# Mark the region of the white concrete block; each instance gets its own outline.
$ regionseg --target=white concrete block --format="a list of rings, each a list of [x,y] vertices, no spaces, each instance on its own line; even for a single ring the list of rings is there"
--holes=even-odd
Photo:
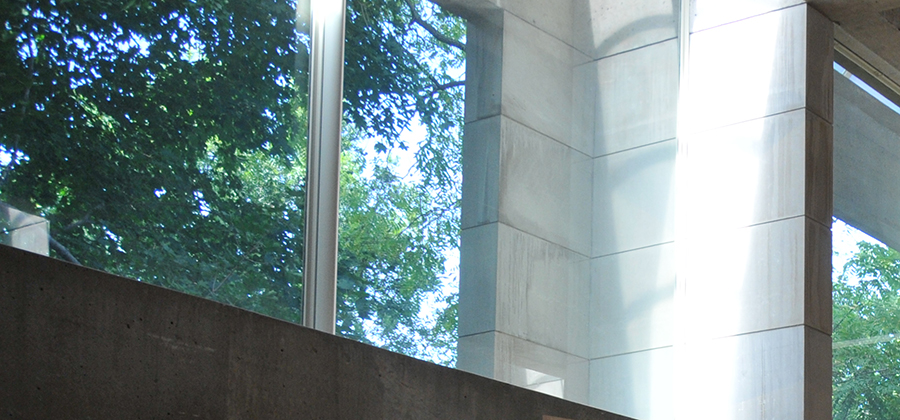
[[[675,265],[675,245],[670,243],[611,255],[592,260],[591,319],[591,359],[669,346],[673,344],[674,331]]]
[[[590,336],[585,332],[589,324],[590,278],[590,263],[587,258],[570,250],[499,223],[495,223],[462,230],[459,334],[464,337],[494,330],[568,353],[587,358]]]
[[[8,231],[0,231],[0,244],[6,245],[42,255],[49,255],[49,223],[45,220],[44,222]]]
[[[831,348],[826,335],[798,326],[708,341],[692,343],[677,351],[676,358],[679,369],[676,373],[676,419],[719,419],[754,420],[770,418],[789,419],[813,419],[830,418],[830,375],[818,375],[819,383],[812,380],[816,371],[827,372],[831,359],[823,354]],[[807,366],[809,362],[826,364],[826,368]]]
[[[705,339],[805,324],[826,332],[830,331],[831,318],[829,265],[830,233],[829,229],[802,216],[735,230],[722,230],[703,235],[693,235],[686,243],[683,271],[686,291],[681,312],[684,318],[681,322],[689,339]]]
[[[469,19],[467,25],[465,114],[464,118],[467,123],[494,116],[499,115],[501,110],[503,61],[503,29],[502,18],[498,19]],[[503,12],[495,12],[501,17]]]
[[[674,179],[676,144],[673,140],[659,143],[601,157],[594,160],[594,189],[593,258],[620,252],[674,241]]]
[[[682,155],[684,159],[684,181],[681,192],[690,207],[684,216],[692,230],[735,228],[805,214],[807,122],[805,109],[790,112],[692,135],[686,137],[687,151]]]
[[[590,392],[590,404],[601,409],[642,420],[669,420],[673,419],[674,353],[671,347],[590,360],[591,385]],[[697,418],[711,418],[715,417],[693,417]]]
[[[591,162],[589,157],[514,121],[504,117],[501,121],[500,178],[499,201],[500,212],[499,217],[501,222],[539,237],[566,247],[587,256],[590,252],[590,230],[585,227],[590,224],[591,202],[590,188],[591,178]]]
[[[805,298],[805,312],[804,319],[805,325],[830,335],[832,331],[833,316],[832,293],[832,242],[831,225],[823,225],[807,217],[806,224],[806,234],[805,243],[806,263],[804,268]]]
[[[830,226],[834,215],[834,155],[833,126],[807,108],[806,117],[806,151],[805,214],[812,219],[825,226]]]
[[[575,149],[589,156],[595,156],[594,150],[596,118],[596,110],[598,90],[596,64],[592,62],[576,66],[573,71],[573,90],[572,94],[573,102],[573,124],[571,141],[570,145]]]
[[[574,4],[574,0],[492,0],[508,12],[531,25],[569,45],[573,45],[573,24],[572,24]]]
[[[806,80],[807,108],[828,123],[834,123],[834,81],[833,76],[835,26],[832,21],[810,6],[801,6],[806,8],[807,12],[806,21],[807,34],[806,57]]]
[[[43,255],[49,255],[49,222],[43,218],[23,212],[8,205],[0,203],[0,244],[6,245]]]
[[[830,335],[806,327],[804,335],[805,352],[804,359],[804,380],[806,384],[805,393],[805,405],[804,409],[805,419],[828,419],[833,415],[832,408],[832,370],[824,367],[833,365],[832,352],[832,339]]]
[[[675,39],[599,60],[591,64],[596,74],[597,96],[595,108],[595,133],[594,156],[600,156],[674,138],[676,134],[676,113],[678,93],[679,71],[678,45]]]
[[[460,338],[461,351],[473,350],[478,354],[488,354],[493,350],[493,378],[498,380],[522,387],[535,390],[577,402],[586,404],[588,400],[588,386],[589,369],[587,360],[521,339],[495,332],[489,332],[490,338]],[[493,343],[493,349],[485,347]],[[474,348],[481,345],[481,349]]]
[[[471,335],[460,335],[457,346],[458,352],[458,357],[455,368],[489,378],[494,379],[495,349],[495,339],[496,333],[492,331]]]
[[[574,7],[574,20],[575,46],[594,59],[612,55],[662,41],[675,38],[677,34],[678,14],[678,2],[670,0],[576,0]]]
[[[575,355],[588,358],[589,336],[586,332],[589,323],[590,279],[590,263],[587,258],[562,247],[500,224],[499,229],[496,296],[497,331]]]
[[[807,68],[807,5],[799,5],[692,34],[689,67],[689,89],[687,99],[686,132],[698,132],[796,109],[807,106]]]
[[[462,229],[499,221],[500,161],[501,127],[501,116],[496,116],[489,118],[466,123],[462,149],[463,173],[461,213],[461,223]]]
[[[578,52],[570,46],[509,13],[504,17],[502,97],[502,114],[562,143],[572,145],[573,113],[573,100],[570,94],[573,90],[573,71],[574,67],[587,61],[587,57]]]
[[[696,32],[763,14],[788,7],[805,3],[805,0],[762,0],[740,1],[705,0],[692,0],[692,11],[693,15],[691,31]]]
[[[472,335],[496,329],[497,305],[497,274],[499,226],[498,222],[461,230],[460,259],[460,294],[458,331],[460,336]]]

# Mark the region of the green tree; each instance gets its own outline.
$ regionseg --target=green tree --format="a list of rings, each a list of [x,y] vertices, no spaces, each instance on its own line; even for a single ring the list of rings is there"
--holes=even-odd
[[[834,324],[833,329],[833,407],[835,419],[879,419],[894,418],[900,411],[900,335],[900,253],[880,245],[860,241],[859,250],[847,263],[833,285]]]
[[[102,0],[10,0],[0,4],[0,152],[14,158],[0,170],[0,200],[50,219],[53,253],[60,258],[297,322],[300,318],[306,129],[307,39],[296,27],[297,5],[287,0],[132,0],[121,3]],[[464,23],[428,3],[386,0],[351,0],[347,26],[346,121],[339,272],[339,334],[421,356],[447,351],[424,349],[411,344],[424,336],[440,347],[449,343],[456,324],[422,322],[418,315],[424,298],[438,289],[444,250],[456,245],[458,232],[459,129],[462,92],[451,73],[463,62]],[[359,142],[375,135],[382,156],[407,147],[399,135],[419,118],[429,134],[418,146],[417,168],[423,176],[415,182],[403,179],[390,159],[367,160]],[[454,297],[448,296],[450,314]]]

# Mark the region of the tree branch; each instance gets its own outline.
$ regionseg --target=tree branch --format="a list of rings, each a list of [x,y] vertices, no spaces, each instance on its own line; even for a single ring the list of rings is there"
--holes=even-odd
[[[437,93],[451,88],[460,86],[464,86],[466,80],[461,80],[453,81],[446,83],[440,83],[426,68],[421,68],[421,70],[428,78],[432,84],[432,89],[431,96]]]
[[[100,209],[105,206],[101,203],[88,211],[80,220],[74,221],[68,225],[62,228],[62,232],[69,232],[74,229],[90,222],[90,217],[93,212]]]
[[[433,88],[432,94],[452,88],[466,85],[465,84],[465,80],[457,80],[459,81],[454,81],[442,84],[435,84]]]
[[[405,2],[410,9],[412,17],[412,22],[415,23],[424,29],[434,37],[438,41],[450,46],[457,48],[464,52],[466,48],[465,44],[442,33],[432,25],[424,20],[422,18],[412,1],[413,0],[405,0]]]
[[[56,240],[52,236],[48,235],[49,244],[50,248],[54,250],[63,257],[63,259],[71,263],[78,265],[82,265],[70,251]]]

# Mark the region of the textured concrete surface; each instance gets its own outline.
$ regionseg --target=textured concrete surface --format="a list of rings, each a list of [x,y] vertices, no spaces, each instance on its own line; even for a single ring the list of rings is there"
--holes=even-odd
[[[453,369],[445,368],[224,305],[69,264],[0,245],[0,361],[0,416],[16,419],[200,418],[333,419],[592,419],[625,419],[618,416]]]

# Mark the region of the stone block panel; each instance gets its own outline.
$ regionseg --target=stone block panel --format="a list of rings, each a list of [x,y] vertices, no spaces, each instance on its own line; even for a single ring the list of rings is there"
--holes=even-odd
[[[806,107],[815,110],[827,109],[831,105],[811,103],[811,100],[830,101],[823,92],[812,95],[807,94],[808,67],[810,39],[807,29],[808,17],[813,11],[805,5],[799,5],[691,34],[691,52],[689,64],[689,90],[687,96],[686,132],[697,132]],[[819,78],[820,68],[814,76]]]
[[[540,133],[563,143],[575,147],[579,145],[572,140],[573,124],[573,107],[583,105],[574,103],[571,93],[574,87],[573,69],[578,65],[589,61],[586,57],[567,44],[551,36],[514,15],[507,13],[504,18],[502,57],[502,95],[501,110],[502,114]]]
[[[590,282],[590,263],[587,258],[570,250],[505,225],[498,223],[462,230],[459,334],[468,336],[493,330],[561,351],[587,358],[590,340],[585,331],[589,322]]]
[[[830,179],[832,146],[830,125],[807,110],[794,111],[687,136],[684,142],[687,146],[682,154],[684,165],[682,192],[691,209],[683,214],[692,230],[734,228],[802,215],[808,215],[823,224],[830,225],[832,180]]]
[[[591,161],[588,156],[537,132],[513,120],[502,117],[501,123],[499,209],[499,220],[503,223],[565,247],[587,256],[590,252],[590,230],[586,228],[591,221]]]
[[[476,334],[496,329],[497,305],[497,282],[499,251],[499,223],[494,223],[461,230],[460,259],[460,292],[458,331],[460,336]]]
[[[459,347],[460,357],[460,369],[468,370],[474,368],[483,370],[493,367],[492,375],[494,379],[522,387],[583,404],[588,404],[589,371],[587,359],[578,357],[498,332],[489,332],[475,336],[460,337]],[[487,358],[493,362],[491,367],[481,361],[479,366],[472,365],[468,360],[474,360],[470,355],[475,355],[480,359]]]
[[[743,1],[699,0],[691,0],[693,14],[691,32],[696,32],[764,14],[785,8],[805,3],[805,0],[765,0]]]
[[[464,229],[499,221],[500,169],[500,145],[502,140],[501,123],[500,115],[489,118],[466,123],[462,149],[463,173],[461,213],[461,227]]]
[[[674,241],[674,219],[676,142],[671,140],[596,158],[594,162],[593,258],[635,249]]]
[[[671,0],[576,0],[574,7],[574,30],[575,46],[590,57],[596,59],[643,47],[648,45],[675,38],[677,34],[678,16],[678,2]]]
[[[569,45],[573,45],[573,26],[572,21],[574,14],[575,0],[512,0],[491,0],[501,5],[506,11],[551,36]]]
[[[676,275],[675,244],[669,243],[592,259],[591,296],[591,359],[674,345],[674,306]]]
[[[678,96],[679,70],[678,43],[674,39],[595,61],[588,66],[594,74],[596,86],[596,103],[594,107],[594,156],[600,156],[675,138],[676,132],[676,112]]]
[[[642,420],[669,420],[673,418],[674,360],[674,352],[672,347],[662,348],[590,360],[591,383],[590,394],[590,404],[601,409]],[[714,417],[688,417],[687,418],[716,418]]]
[[[503,65],[503,12],[498,10],[490,13],[484,12],[487,16],[469,19],[467,23],[466,62],[466,76],[465,113],[464,119],[467,123],[499,115],[501,110]]]
[[[688,339],[705,339],[801,325],[805,325],[830,333],[831,318],[830,305],[830,252],[830,229],[803,217],[797,217],[735,230],[724,230],[695,235],[685,241],[684,281],[685,285],[681,323]]]
[[[49,255],[49,223],[46,219],[23,212],[6,204],[0,203],[0,244],[11,246],[42,255]]]
[[[694,418],[752,420],[775,417],[787,419],[814,419],[831,418],[831,379],[820,373],[830,371],[830,341],[827,335],[799,326],[706,341],[694,342],[676,350],[677,371],[675,384],[676,418]]]
[[[497,274],[497,330],[506,334],[585,358],[588,354],[589,338],[584,329],[589,325],[590,279],[590,262],[586,257],[554,244],[501,224],[499,228]]]

